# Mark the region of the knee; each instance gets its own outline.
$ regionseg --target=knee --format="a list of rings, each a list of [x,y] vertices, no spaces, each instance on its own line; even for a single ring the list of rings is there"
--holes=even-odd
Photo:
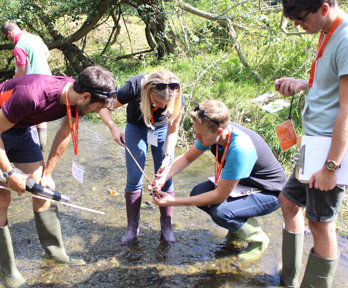
[[[6,189],[1,189],[0,187],[0,210],[1,212],[6,211],[10,204],[11,200],[11,193],[10,191]]]
[[[278,201],[283,212],[283,214],[288,214],[295,215],[299,212],[300,208],[299,206],[298,206],[287,198],[281,193],[278,198]]]
[[[219,207],[218,205],[215,209],[211,209],[210,211],[210,215],[213,221],[217,224],[224,227],[227,224],[225,223],[230,223],[236,220],[235,217],[234,213],[230,211],[227,213],[228,212],[224,209],[221,209],[220,205]]]
[[[325,237],[329,237],[331,236],[336,237],[336,226],[335,221],[325,222],[318,222],[308,221],[309,227],[313,236],[313,238]]]

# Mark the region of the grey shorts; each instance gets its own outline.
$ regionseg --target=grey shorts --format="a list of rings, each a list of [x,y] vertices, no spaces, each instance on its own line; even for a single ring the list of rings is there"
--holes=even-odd
[[[332,221],[336,218],[339,211],[340,206],[342,203],[345,191],[343,187],[337,185],[332,191],[322,191],[314,188],[310,189],[309,188],[308,184],[302,183],[297,180],[295,176],[295,168],[293,172],[288,180],[281,193],[288,199],[297,205],[301,207],[306,207],[306,216],[310,221],[317,222],[327,222]]]
[[[5,148],[6,153],[9,160],[14,163],[32,163],[41,161],[43,158],[41,150],[39,145],[39,141],[35,133],[37,133],[35,126],[31,127],[19,129],[10,129],[2,133],[1,137],[3,141]]]

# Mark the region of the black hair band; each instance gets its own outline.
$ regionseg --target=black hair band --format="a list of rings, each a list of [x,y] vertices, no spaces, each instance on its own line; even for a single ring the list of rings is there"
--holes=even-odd
[[[106,96],[108,97],[106,98],[108,98],[112,97],[118,93],[118,90],[117,87],[115,91],[107,92],[109,91],[104,91],[92,89],[91,88],[90,92],[103,95]]]

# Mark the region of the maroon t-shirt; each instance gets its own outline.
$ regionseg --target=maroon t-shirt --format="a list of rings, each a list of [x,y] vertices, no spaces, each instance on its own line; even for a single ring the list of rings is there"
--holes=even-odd
[[[12,128],[23,128],[35,125],[44,122],[56,120],[65,116],[67,112],[66,106],[59,103],[61,93],[68,82],[74,82],[73,78],[62,76],[32,74],[16,78],[0,84],[0,106],[4,114],[9,121],[15,124]]]

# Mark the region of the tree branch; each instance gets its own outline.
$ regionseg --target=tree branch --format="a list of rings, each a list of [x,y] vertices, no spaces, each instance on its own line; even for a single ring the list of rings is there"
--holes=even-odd
[[[181,8],[185,11],[194,15],[196,15],[206,19],[212,21],[219,23],[220,25],[224,25],[228,27],[229,33],[230,36],[232,40],[233,46],[235,49],[241,62],[245,67],[248,70],[253,73],[259,83],[262,79],[258,74],[257,72],[253,70],[251,66],[248,63],[243,55],[240,45],[237,40],[237,35],[234,28],[234,25],[231,20],[231,17],[222,15],[216,15],[208,12],[202,11],[182,1],[179,1],[179,7]]]

